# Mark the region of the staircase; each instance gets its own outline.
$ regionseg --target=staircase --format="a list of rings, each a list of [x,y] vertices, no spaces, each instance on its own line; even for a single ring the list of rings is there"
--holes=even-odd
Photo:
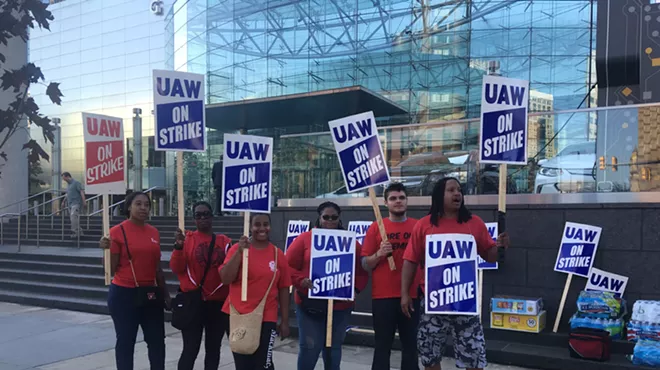
[[[104,284],[104,273],[102,259],[102,252],[99,248],[102,226],[101,217],[91,217],[87,228],[87,217],[81,217],[81,225],[85,235],[78,239],[71,239],[70,224],[68,218],[55,217],[51,227],[51,219],[29,216],[26,223],[25,216],[20,220],[21,248],[18,252],[18,218],[4,224],[2,229],[3,243],[0,247],[0,301],[54,308],[107,314],[107,288]],[[174,242],[174,237],[177,226],[177,217],[154,217],[149,223],[158,229],[161,235],[162,265],[171,293],[174,294],[178,285],[178,280],[169,267],[169,261]],[[214,228],[216,232],[225,234],[235,241],[242,235],[243,221],[242,217],[224,216],[214,218]],[[111,226],[119,224],[124,218],[112,217]],[[186,225],[186,230],[194,230],[194,225],[191,219]],[[62,221],[64,221],[64,234],[62,230]]]

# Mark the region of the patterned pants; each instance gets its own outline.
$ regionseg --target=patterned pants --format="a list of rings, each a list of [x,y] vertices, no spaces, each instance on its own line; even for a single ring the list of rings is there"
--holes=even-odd
[[[485,342],[483,329],[478,316],[448,315],[432,315],[424,314],[425,299],[421,298],[421,312],[417,337],[419,356],[424,367],[433,367],[441,362],[444,348],[450,335],[453,336],[453,343],[456,360],[456,366],[460,368],[483,368],[487,367]]]

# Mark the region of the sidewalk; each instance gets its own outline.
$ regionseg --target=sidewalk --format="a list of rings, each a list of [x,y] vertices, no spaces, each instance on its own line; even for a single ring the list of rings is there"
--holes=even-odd
[[[107,316],[18,305],[0,302],[0,370],[25,370],[29,369],[50,370],[114,370],[114,331],[111,319]],[[372,348],[344,346],[341,370],[369,370],[373,353]],[[297,342],[294,338],[276,342],[274,361],[277,370],[295,370],[296,364]],[[175,369],[182,347],[182,342],[179,332],[167,324],[166,329],[167,336],[166,341],[167,350],[166,369]],[[146,343],[140,342],[136,345],[135,370],[148,370]],[[225,340],[221,357],[221,370],[234,370],[232,355]],[[522,368],[492,364],[487,369],[498,370],[513,370]],[[203,369],[203,346],[194,369]],[[447,360],[443,362],[443,369],[455,369],[453,361]],[[395,351],[392,356],[392,364],[397,365],[400,360],[400,353]],[[323,369],[320,361],[316,369]],[[142,336],[140,332],[137,339],[141,342]]]

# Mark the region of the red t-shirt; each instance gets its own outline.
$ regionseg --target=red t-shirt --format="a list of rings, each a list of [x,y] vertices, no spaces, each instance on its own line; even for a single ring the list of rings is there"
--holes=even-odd
[[[394,222],[387,218],[382,220],[393,250],[392,255],[394,259],[396,267],[396,271],[391,271],[389,265],[387,258],[382,258],[372,271],[372,298],[376,299],[397,298],[401,298],[401,280],[403,261],[403,255],[407,248],[412,232],[417,220],[413,218],[409,218],[405,221],[401,222]],[[382,240],[377,222],[374,222],[367,231],[362,249],[362,256],[365,257],[373,255],[380,249],[380,245]],[[417,299],[417,290],[421,276],[419,268],[415,281],[410,289],[410,296]]]
[[[304,279],[310,277],[311,247],[311,238],[312,232],[308,231],[299,235],[288,248],[287,253],[288,262],[291,269],[291,277],[294,285],[297,291],[304,295],[308,294],[307,289],[302,288],[301,284]],[[369,278],[368,273],[364,270],[359,262],[362,247],[359,242],[356,242],[355,275],[354,288],[361,292],[366,286]],[[334,301],[333,310],[342,310],[350,308],[354,305],[354,301]],[[295,302],[301,305],[301,300],[298,294],[295,294]]]
[[[267,298],[264,311],[263,321],[276,323],[278,319],[278,301],[279,289],[291,287],[291,278],[287,258],[281,250],[271,244],[267,248],[259,249],[253,247],[249,248],[247,301],[243,302],[241,296],[242,264],[238,271],[236,280],[229,285],[229,295],[223,307],[223,312],[230,314],[230,302],[240,314],[246,314],[252,312],[261,302],[272,279],[275,268],[275,250],[278,254],[278,260],[275,280]],[[238,249],[238,244],[234,244],[229,250],[224,262],[219,271],[229,262]]]
[[[208,256],[209,246],[212,236],[208,234],[201,233],[197,231],[192,232],[188,231],[185,237],[185,242],[182,250],[174,250],[171,256],[170,267],[177,276],[180,282],[180,287],[182,291],[187,292],[196,289],[202,280],[208,261]],[[231,244],[231,239],[222,234],[216,234],[215,246],[211,259],[211,263],[202,288],[203,295],[207,300],[224,301],[228,294],[228,288],[222,284],[218,269],[223,263],[227,252]]]
[[[158,230],[152,226],[147,224],[141,226],[127,220],[118,225],[112,227],[110,231],[111,246],[110,248],[111,254],[119,254],[120,258],[112,283],[119,286],[131,288],[136,287],[129,260],[121,228],[123,225],[131,255],[137,281],[140,286],[156,286],[156,273],[158,269],[161,257],[160,243],[160,239]]]
[[[477,251],[482,258],[485,258],[489,249],[496,246],[496,242],[491,237],[482,219],[474,214],[468,222],[460,223],[456,220],[439,217],[437,226],[432,225],[430,221],[430,215],[428,215],[418,221],[413,230],[409,245],[404,254],[404,259],[417,264],[423,267],[425,262],[426,240],[426,235],[455,233],[456,234],[471,234],[475,239],[477,246]],[[421,284],[422,290],[425,290],[424,274],[421,278]]]

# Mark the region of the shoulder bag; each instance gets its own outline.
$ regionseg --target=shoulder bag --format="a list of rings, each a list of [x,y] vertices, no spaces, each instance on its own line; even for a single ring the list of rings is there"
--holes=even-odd
[[[258,306],[252,312],[245,314],[240,314],[230,302],[230,329],[229,338],[231,351],[238,354],[251,355],[255,353],[259,347],[260,342],[261,330],[263,322],[263,315],[266,302],[270,291],[276,278],[278,269],[278,249],[274,247],[275,253],[275,270],[270,284]]]
[[[209,246],[207,264],[202,279],[195,289],[185,292],[180,289],[172,302],[172,319],[171,323],[173,327],[180,330],[184,330],[194,326],[198,323],[201,316],[201,307],[203,300],[203,286],[212,263],[212,259],[216,238],[215,232],[211,239],[211,243]],[[188,275],[192,282],[195,283],[190,277],[190,273],[188,270]]]
[[[126,234],[123,225],[120,225],[124,240],[128,258],[135,285],[135,295],[134,302],[136,307],[164,307],[164,300],[162,288],[157,285],[156,280],[154,286],[140,286],[137,280],[132,260],[132,256],[129,248]]]

